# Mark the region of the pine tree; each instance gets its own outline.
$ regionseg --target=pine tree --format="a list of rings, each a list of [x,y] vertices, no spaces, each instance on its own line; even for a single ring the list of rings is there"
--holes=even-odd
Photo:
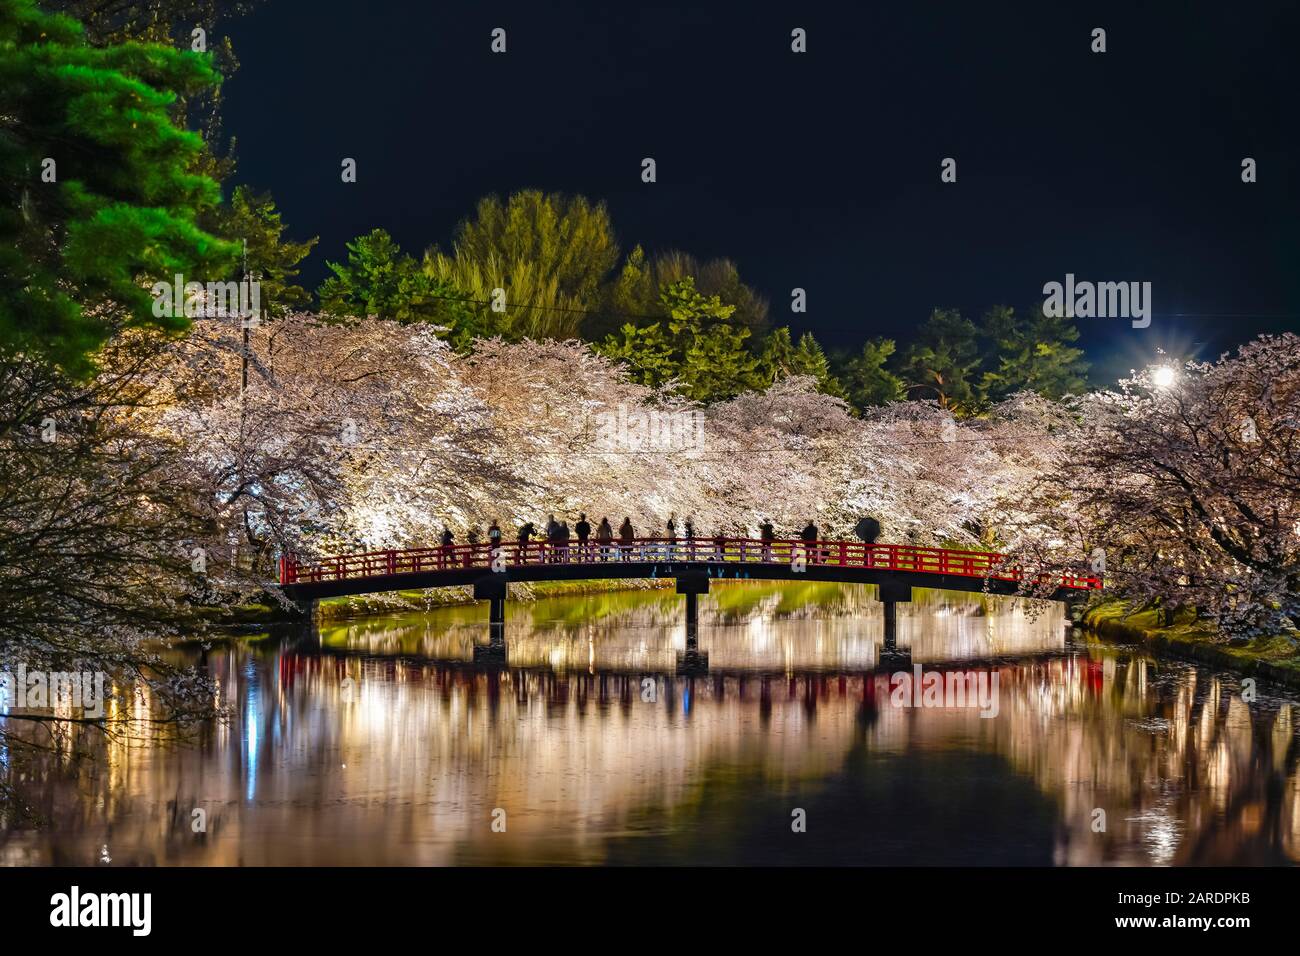
[[[977,331],[973,323],[952,309],[935,309],[919,330],[916,340],[909,345],[902,364],[902,374],[910,397],[936,399],[940,406],[961,413],[971,413],[979,407],[980,399],[977,390],[977,376],[981,359]]]
[[[1079,339],[1079,332],[1069,319],[1045,315],[1040,307],[1018,314],[1008,306],[996,306],[984,315],[982,332],[992,348],[990,366],[983,375],[982,388],[989,400],[997,401],[1019,390],[1031,390],[1055,401],[1068,394],[1080,394],[1086,389],[1088,364],[1083,358],[1083,350],[1071,345]]]
[[[333,319],[374,317],[399,323],[426,322],[444,327],[450,341],[459,348],[465,348],[482,330],[478,314],[462,293],[451,285],[427,274],[383,229],[375,229],[347,244],[348,254],[346,263],[327,262],[333,274],[318,289],[321,311]]]
[[[99,48],[89,46],[75,20],[39,11],[32,0],[0,0],[0,185],[0,345],[42,354],[78,375],[90,372],[90,356],[116,328],[147,325],[176,331],[188,325],[184,316],[155,315],[151,286],[181,273],[187,281],[212,282],[226,273],[237,249],[200,228],[198,216],[221,200],[216,182],[190,169],[203,148],[202,138],[175,125],[170,111],[178,96],[195,94],[220,80],[205,56],[157,45],[129,43]]]
[[[717,295],[705,296],[696,289],[693,278],[686,277],[663,288],[660,293],[660,305],[666,315],[665,319],[639,327],[629,323],[599,346],[603,353],[626,363],[634,380],[654,388],[675,379],[684,395],[696,401],[707,403],[732,397],[743,390],[762,386],[758,360],[747,347],[750,329],[729,323],[734,307],[723,304]]]
[[[230,203],[215,211],[213,231],[240,244],[246,251],[248,271],[260,282],[260,299],[264,307],[274,316],[305,307],[311,303],[311,294],[294,281],[299,273],[299,264],[311,251],[319,239],[314,237],[303,242],[294,242],[283,237],[284,226],[270,194],[257,194],[242,184],[233,193]],[[242,274],[243,264],[242,258],[237,270]]]
[[[795,348],[789,327],[784,326],[774,329],[764,340],[760,356],[760,369],[766,381],[774,382],[791,375],[795,374]]]
[[[795,346],[788,327],[779,327],[771,332],[765,340],[759,358],[758,368],[764,383],[770,384],[792,375],[812,376],[817,382],[819,391],[838,397],[844,397],[844,390],[831,370],[829,361],[823,349],[810,332],[805,332]]]
[[[870,407],[881,406],[904,399],[906,392],[903,381],[886,367],[891,356],[895,353],[896,345],[894,340],[876,337],[864,343],[860,353],[837,363],[837,375],[844,388],[848,401],[860,412]]]

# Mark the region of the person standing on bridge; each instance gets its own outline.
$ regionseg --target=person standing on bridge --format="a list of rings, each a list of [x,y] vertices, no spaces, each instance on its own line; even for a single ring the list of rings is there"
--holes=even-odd
[[[760,538],[763,546],[762,551],[762,560],[766,562],[772,561],[773,557],[773,551],[772,546],[775,540],[775,534],[773,525],[770,520],[765,520],[760,526]]]
[[[454,542],[454,536],[448,526],[444,525],[442,533],[440,537],[441,548],[439,556],[439,568],[445,568],[448,562],[450,555],[450,550]]]
[[[881,531],[881,527],[879,521],[869,516],[864,516],[856,525],[854,531],[856,536],[866,544],[870,545],[875,543],[879,536]]]
[[[671,513],[666,525],[666,543],[663,549],[664,560],[675,560],[676,524],[675,513]]]
[[[546,560],[553,563],[556,559],[556,551],[559,541],[559,525],[553,514],[549,514],[546,526],[546,539],[548,547],[548,555]]]
[[[527,563],[530,546],[530,539],[535,533],[535,525],[531,522],[526,522],[519,530],[517,536],[517,540],[519,547],[519,553],[518,560],[522,563]]]
[[[463,563],[465,567],[470,567],[477,554],[481,541],[479,532],[477,527],[471,527],[467,533],[467,543],[471,546],[466,551],[464,555]]]
[[[591,558],[588,549],[588,543],[591,532],[591,527],[584,512],[580,513],[580,517],[574,528],[579,546],[578,552],[580,560],[587,561]]]
[[[630,559],[630,555],[635,537],[635,532],[629,517],[626,516],[619,530],[619,536],[622,554],[622,560],[626,561]]]
[[[720,526],[716,531],[713,539],[714,547],[714,555],[713,560],[717,562],[723,562],[725,558],[726,538]]]
[[[687,560],[694,561],[696,557],[694,541],[695,537],[695,531],[692,518],[689,515],[684,522],[684,533],[687,545]]]
[[[804,543],[804,553],[805,561],[815,563],[820,554],[814,546],[819,538],[819,532],[817,527],[814,522],[810,519],[800,534],[800,538]]]
[[[494,519],[488,529],[488,540],[490,553],[495,553],[500,548],[502,537],[502,531],[497,520]]]
[[[557,561],[561,563],[568,563],[570,555],[569,543],[571,534],[567,521],[561,521],[557,529],[557,538],[559,546],[559,551],[557,557]]]
[[[608,560],[610,555],[610,545],[613,539],[613,531],[607,517],[602,517],[596,532],[596,539],[599,545],[600,559],[602,562]]]

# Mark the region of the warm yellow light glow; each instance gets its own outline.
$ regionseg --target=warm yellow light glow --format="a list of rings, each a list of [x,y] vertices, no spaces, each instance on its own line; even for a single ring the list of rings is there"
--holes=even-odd
[[[1151,378],[1155,387],[1159,389],[1167,389],[1173,386],[1177,379],[1177,372],[1172,366],[1157,366],[1151,370]]]

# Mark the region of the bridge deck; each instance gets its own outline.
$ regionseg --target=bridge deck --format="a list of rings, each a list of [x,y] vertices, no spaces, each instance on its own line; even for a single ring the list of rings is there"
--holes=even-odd
[[[1010,565],[1004,554],[851,541],[756,540],[740,538],[704,539],[637,538],[630,542],[595,542],[555,545],[545,542],[486,544],[376,551],[304,561],[292,554],[281,558],[279,579],[287,594],[300,600],[401,589],[465,585],[499,573],[507,581],[527,581],[701,576],[724,579],[812,580],[875,584],[891,582],[901,585],[1010,594],[1032,591],[1036,596],[1065,601],[1102,588],[1101,578],[1076,574],[1028,574]]]

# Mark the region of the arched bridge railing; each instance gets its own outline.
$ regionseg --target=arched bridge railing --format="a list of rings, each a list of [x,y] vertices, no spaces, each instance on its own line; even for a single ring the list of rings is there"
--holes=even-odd
[[[745,538],[693,539],[638,538],[630,541],[553,544],[545,542],[458,545],[373,551],[304,561],[292,554],[280,559],[280,583],[287,585],[475,568],[489,571],[521,566],[589,565],[598,579],[601,566],[619,562],[800,565],[958,576],[1022,583],[1030,577],[1017,568],[1007,566],[1004,554],[890,544],[865,544],[859,541],[806,541],[785,539],[771,542]],[[1101,590],[1101,578],[1066,573],[1032,575],[1034,583],[1084,591]]]

